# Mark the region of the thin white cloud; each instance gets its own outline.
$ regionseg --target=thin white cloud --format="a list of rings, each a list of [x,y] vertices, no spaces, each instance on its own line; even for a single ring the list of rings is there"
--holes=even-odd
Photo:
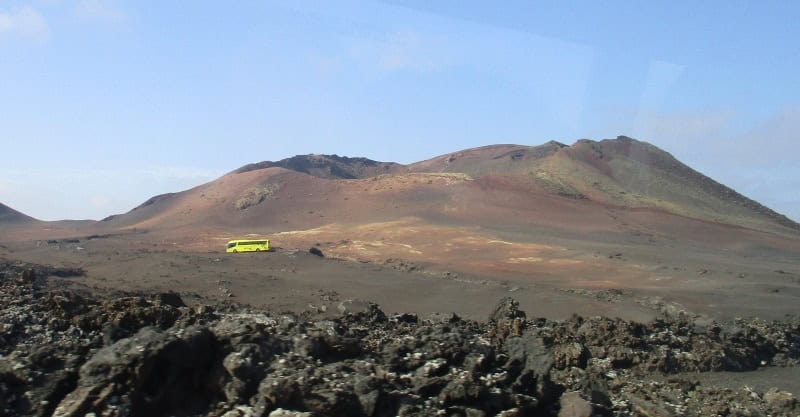
[[[114,199],[106,195],[100,194],[101,195],[96,195],[90,198],[89,201],[93,207],[104,209],[114,203]]]
[[[418,30],[409,29],[387,33],[383,39],[365,38],[352,38],[349,50],[350,57],[381,70],[388,71],[399,71],[404,70],[426,72],[433,72],[442,70],[452,65],[455,58],[451,56],[455,46],[442,36],[431,33],[423,33]]]
[[[634,134],[638,135],[653,122],[647,118],[649,113],[660,111],[663,104],[671,92],[673,86],[685,69],[685,66],[663,61],[655,60],[650,63],[645,87],[643,91],[639,108],[639,114],[634,123]]]
[[[571,136],[576,134],[582,124],[585,96],[593,67],[595,51],[592,47],[520,31],[430,15],[412,14],[407,20],[399,19],[393,30],[377,36],[343,36],[349,59],[368,76],[381,76],[380,73],[413,73],[436,76],[452,72],[454,77],[472,76],[476,87],[498,86],[517,89],[516,98],[528,101],[523,107],[539,118],[546,118],[558,124],[549,131],[541,133],[547,136],[562,135]],[[473,102],[478,106],[482,97],[476,97]],[[465,88],[465,94],[469,95],[473,88]]]
[[[415,69],[428,71],[441,69],[449,64],[442,54],[436,54],[437,50],[441,52],[445,48],[441,48],[447,41],[440,36],[428,35],[424,37],[416,31],[393,32],[388,36],[386,47],[381,54],[379,64],[381,68],[388,70]]]
[[[664,139],[693,142],[697,140],[720,137],[729,127],[735,116],[734,112],[725,110],[716,110],[705,112],[661,113],[645,111],[640,111],[637,118],[638,127],[634,130],[633,135],[644,139],[649,138],[657,140]]]
[[[8,11],[0,11],[0,39],[7,37],[22,37],[37,40],[47,40],[49,37],[49,27],[43,16],[35,9],[29,6],[24,6]]]
[[[773,168],[777,166],[798,167],[798,163],[796,155],[798,145],[800,145],[800,107],[787,107],[773,117],[756,126],[748,132],[742,135],[734,137],[722,146],[722,150],[734,157],[735,162],[755,167],[764,167]]]
[[[75,13],[82,19],[113,23],[117,23],[126,20],[126,14],[119,8],[114,5],[112,1],[108,0],[80,0],[75,7]]]
[[[16,188],[13,184],[5,180],[0,179],[0,196],[13,194],[15,192]],[[3,201],[1,200],[0,200],[1,203]]]
[[[650,62],[646,84],[642,94],[640,108],[647,110],[660,108],[666,98],[670,93],[673,86],[685,70],[685,66],[665,61],[655,60]]]

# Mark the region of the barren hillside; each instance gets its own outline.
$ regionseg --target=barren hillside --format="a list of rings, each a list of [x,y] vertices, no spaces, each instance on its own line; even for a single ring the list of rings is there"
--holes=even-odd
[[[580,140],[570,146],[552,141],[538,146],[496,145],[464,150],[406,166],[358,158],[318,155],[299,156],[280,161],[247,165],[210,182],[185,191],[155,196],[127,213],[96,222],[47,222],[35,227],[21,227],[3,237],[8,240],[128,233],[141,235],[141,244],[195,251],[219,250],[227,240],[244,236],[267,236],[279,247],[294,248],[317,246],[335,258],[382,263],[403,260],[404,264],[429,265],[451,270],[474,272],[488,276],[531,276],[556,281],[584,276],[595,285],[604,276],[605,285],[637,285],[663,263],[712,252],[727,259],[723,264],[765,253],[787,259],[800,255],[799,225],[690,168],[655,146],[626,137],[602,141]],[[619,262],[618,252],[631,257],[631,263]]]
[[[615,139],[596,141],[583,139],[570,146],[553,141],[539,146],[497,145],[471,149],[441,156],[411,165],[409,169],[416,172],[461,172],[474,176],[501,175],[532,182],[539,188],[562,197],[582,199],[623,208],[641,209],[648,208],[697,219],[772,231],[785,228],[800,230],[797,223],[746,197],[683,164],[670,154],[648,143],[621,136]]]
[[[347,179],[366,178],[378,175],[402,172],[406,170],[403,165],[391,162],[381,162],[359,157],[353,158],[334,155],[299,155],[281,160],[276,162],[266,161],[246,165],[234,171],[234,173],[244,173],[250,171],[278,167],[305,173],[322,178],[335,179]]]
[[[486,226],[508,223],[508,211],[533,215],[540,219],[580,216],[581,224],[609,206],[627,214],[632,210],[648,210],[654,216],[669,215],[772,232],[785,233],[800,229],[798,224],[692,169],[653,145],[625,137],[600,141],[580,140],[571,146],[552,141],[539,146],[495,145],[465,150],[406,166],[357,158],[320,155],[297,156],[280,161],[247,165],[214,181],[183,192],[156,196],[126,214],[110,219],[113,224],[126,227],[167,228],[198,226],[227,229],[263,227],[271,231],[315,228],[334,223],[359,224],[409,217],[420,217],[446,222]],[[598,219],[589,226],[603,229],[603,221]],[[526,215],[514,217],[524,225]]]
[[[374,165],[357,158],[303,157],[238,170],[188,190],[152,197],[131,211],[96,222],[33,222],[1,230],[0,241],[11,256],[30,261],[48,259],[68,265],[88,265],[95,270],[91,285],[114,288],[157,288],[212,294],[224,289],[247,303],[276,306],[308,306],[307,292],[323,287],[390,305],[440,306],[444,302],[455,310],[466,300],[474,304],[507,292],[519,292],[529,305],[546,311],[572,312],[585,302],[563,301],[562,292],[601,302],[589,312],[633,311],[634,306],[619,307],[616,294],[625,294],[629,301],[661,311],[684,307],[701,315],[736,315],[748,312],[765,318],[796,310],[800,272],[800,236],[796,224],[682,164],[666,152],[646,143],[622,137],[603,141],[581,140],[570,146],[552,141],[541,146],[497,145],[461,151],[411,165]],[[276,256],[222,256],[228,239],[266,237],[284,258]],[[312,272],[288,261],[313,247],[332,260]],[[207,255],[193,264],[182,263],[188,253]],[[296,161],[317,160],[313,169]]]
[[[35,221],[35,219],[11,208],[1,203],[0,204],[0,226],[17,225],[17,224],[28,223]]]

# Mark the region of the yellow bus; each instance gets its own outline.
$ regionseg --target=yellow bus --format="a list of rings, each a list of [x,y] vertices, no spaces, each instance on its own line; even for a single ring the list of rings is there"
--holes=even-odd
[[[227,243],[226,248],[226,253],[249,252],[256,252],[269,251],[270,247],[270,240],[232,240]]]

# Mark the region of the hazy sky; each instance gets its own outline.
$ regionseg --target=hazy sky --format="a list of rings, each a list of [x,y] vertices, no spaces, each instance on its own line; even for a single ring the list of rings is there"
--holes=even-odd
[[[570,144],[579,138],[608,138],[623,134],[651,142],[709,176],[800,221],[800,164],[797,151],[800,117],[800,1],[673,1],[587,2],[482,1],[261,1],[211,2],[74,0],[0,1],[0,202],[40,219],[97,218],[127,211],[155,194],[184,190],[251,162],[280,159],[297,154],[331,153],[407,163],[465,148],[495,143],[539,144],[552,139]]]

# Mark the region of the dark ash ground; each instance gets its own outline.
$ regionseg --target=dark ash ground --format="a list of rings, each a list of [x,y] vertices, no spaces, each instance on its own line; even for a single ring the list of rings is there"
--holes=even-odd
[[[451,313],[424,318],[413,314],[388,315],[371,303],[339,299],[336,294],[324,294],[328,306],[296,314],[268,312],[228,303],[186,305],[176,293],[103,294],[72,288],[59,290],[56,277],[80,276],[80,268],[63,269],[5,260],[0,262],[0,416],[160,416],[183,415],[238,417],[249,416],[613,416],[797,416],[800,406],[790,392],[798,379],[795,370],[800,358],[800,318],[768,322],[752,318],[721,322],[702,320],[680,311],[643,323],[621,319],[572,317],[564,320],[528,318],[513,299],[503,298],[484,321],[465,320]],[[734,381],[773,372],[788,381],[773,380],[777,388],[757,389]]]

